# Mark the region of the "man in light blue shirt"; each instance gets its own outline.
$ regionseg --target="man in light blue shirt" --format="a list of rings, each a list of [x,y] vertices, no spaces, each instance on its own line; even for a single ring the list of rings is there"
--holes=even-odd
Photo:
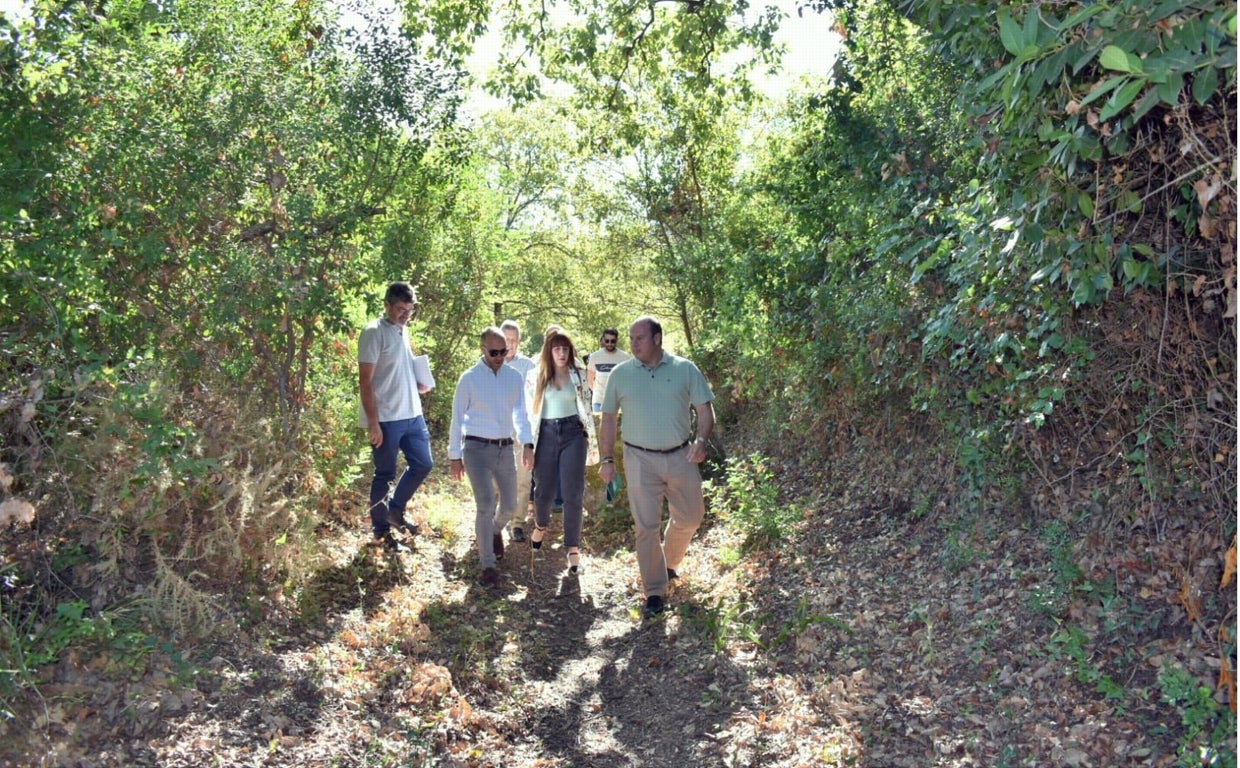
[[[505,365],[506,339],[500,328],[490,326],[481,333],[481,361],[461,374],[454,397],[448,452],[451,476],[458,481],[468,474],[476,505],[475,533],[482,572],[479,580],[484,586],[496,587],[499,580],[496,564],[503,552],[502,530],[519,506],[513,434],[523,447],[521,464],[528,470],[533,464],[533,433],[525,401],[524,378],[512,367]]]

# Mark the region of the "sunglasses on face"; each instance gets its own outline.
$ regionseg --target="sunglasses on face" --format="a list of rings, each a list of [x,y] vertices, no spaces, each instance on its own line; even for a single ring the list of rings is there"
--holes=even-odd
[[[618,340],[615,338],[604,338],[603,341],[604,344],[613,344],[617,343]]]
[[[486,349],[487,355],[492,358],[498,357],[506,354],[506,348],[502,348],[500,349]]]

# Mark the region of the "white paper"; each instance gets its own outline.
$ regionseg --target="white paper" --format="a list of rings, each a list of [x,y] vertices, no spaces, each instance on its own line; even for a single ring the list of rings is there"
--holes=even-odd
[[[436,386],[434,377],[429,364],[429,357],[426,355],[418,355],[413,358],[413,366],[415,378],[418,383],[432,389]]]

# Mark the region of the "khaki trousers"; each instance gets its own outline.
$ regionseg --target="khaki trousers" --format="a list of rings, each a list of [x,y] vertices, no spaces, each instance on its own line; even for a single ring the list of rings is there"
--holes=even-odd
[[[646,596],[664,595],[668,582],[667,569],[678,569],[692,538],[704,518],[705,509],[699,465],[688,460],[689,446],[667,454],[649,452],[626,445],[624,451],[627,491],[636,531],[635,549]],[[668,501],[669,519],[665,531],[661,533],[663,502]]]

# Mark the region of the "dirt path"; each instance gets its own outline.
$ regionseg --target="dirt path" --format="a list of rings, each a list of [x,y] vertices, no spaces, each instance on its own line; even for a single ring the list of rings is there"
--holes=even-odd
[[[176,655],[153,651],[141,677],[128,679],[102,664],[61,665],[25,730],[0,749],[8,765],[121,766],[385,766],[654,768],[844,766],[1054,766],[1175,765],[1176,725],[1155,688],[1156,664],[1179,664],[1209,681],[1210,669],[1190,640],[1196,633],[1153,587],[1156,571],[1117,574],[1124,600],[1077,603],[1062,625],[1084,627],[1082,636],[1056,633],[1056,581],[1046,528],[978,517],[972,528],[936,523],[934,509],[919,515],[858,485],[808,500],[804,522],[777,547],[740,558],[737,534],[711,520],[696,539],[664,618],[643,622],[628,512],[595,503],[585,529],[586,569],[578,575],[567,574],[555,517],[550,541],[536,554],[525,544],[509,544],[496,590],[478,586],[470,500],[464,490],[441,485],[426,495],[419,515],[426,524],[411,554],[386,554],[364,540],[365,522],[350,512],[322,529],[323,543],[335,560],[315,571],[307,586],[253,615],[285,615],[287,622],[242,623],[219,645]],[[1120,680],[1121,696],[1102,684]]]
[[[587,520],[587,535],[594,529],[581,574],[569,574],[559,539],[560,517],[554,517],[549,540],[539,552],[522,543],[508,543],[499,588],[480,587],[472,544],[472,501],[455,497],[436,516],[444,527],[424,526],[412,552],[398,555],[378,551],[351,530],[339,530],[340,550],[354,555],[317,579],[321,591],[302,596],[303,603],[321,603],[322,623],[285,643],[275,639],[268,656],[213,662],[223,684],[198,686],[203,697],[160,738],[148,742],[150,764],[191,766],[210,758],[225,765],[425,765],[608,766],[723,765],[718,735],[740,701],[722,687],[745,676],[721,655],[685,633],[681,616],[675,612],[653,621],[642,620],[635,558],[618,544],[630,534],[626,511],[615,509],[601,526],[595,514]],[[690,576],[670,597],[674,609],[695,580]]]

